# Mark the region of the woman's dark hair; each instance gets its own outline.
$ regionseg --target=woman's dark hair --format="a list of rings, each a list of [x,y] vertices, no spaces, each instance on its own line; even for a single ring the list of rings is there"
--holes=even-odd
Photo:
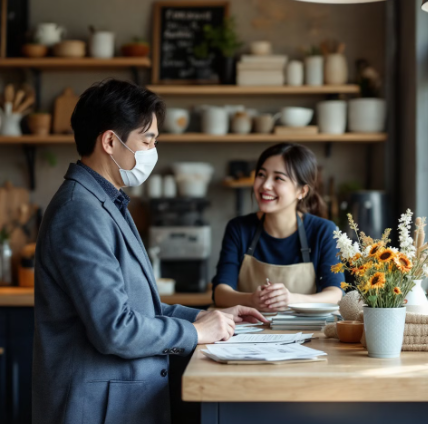
[[[282,156],[287,173],[291,179],[300,187],[307,185],[309,189],[308,193],[304,199],[298,201],[297,210],[303,213],[307,212],[325,218],[327,217],[327,209],[324,201],[316,190],[317,184],[317,162],[314,153],[309,149],[301,145],[295,144],[281,143],[268,148],[264,151],[259,158],[256,167],[256,176],[267,159],[273,156]]]
[[[159,127],[163,121],[165,113],[165,104],[155,93],[129,82],[113,79],[109,79],[93,85],[82,94],[72,114],[71,121],[78,153],[82,156],[87,156],[93,153],[97,137],[102,133],[108,130],[113,130],[125,144],[131,131],[140,128],[149,129],[155,114]]]

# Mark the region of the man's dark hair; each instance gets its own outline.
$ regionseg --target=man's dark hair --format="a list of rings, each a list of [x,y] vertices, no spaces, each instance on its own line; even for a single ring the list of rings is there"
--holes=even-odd
[[[108,130],[113,130],[125,144],[131,131],[139,128],[148,129],[152,123],[154,113],[160,126],[162,124],[165,113],[165,104],[155,93],[129,82],[114,79],[110,79],[93,85],[82,94],[72,114],[71,121],[78,153],[82,156],[87,156],[93,153],[97,137],[102,133]]]

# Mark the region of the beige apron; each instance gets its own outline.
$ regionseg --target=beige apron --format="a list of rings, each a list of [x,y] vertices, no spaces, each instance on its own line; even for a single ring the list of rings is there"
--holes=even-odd
[[[263,229],[264,215],[261,219],[255,235],[246,253],[240,270],[238,282],[238,291],[245,292],[252,292],[256,291],[258,286],[264,286],[267,277],[272,284],[277,283],[283,283],[288,290],[293,293],[306,294],[312,294],[316,293],[316,276],[314,266],[310,259],[310,249],[308,248],[306,234],[303,223],[297,213],[298,229],[302,255],[303,259],[303,263],[288,265],[273,265],[259,261],[253,255]]]

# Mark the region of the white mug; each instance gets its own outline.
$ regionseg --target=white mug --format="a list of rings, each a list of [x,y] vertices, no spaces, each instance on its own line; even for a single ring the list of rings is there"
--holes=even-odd
[[[319,86],[324,84],[324,56],[308,56],[305,60],[305,66],[306,84],[312,86]]]
[[[229,127],[229,115],[225,107],[221,107],[209,106],[205,106],[202,110],[202,132],[207,134],[220,135],[224,135],[228,133]]]
[[[91,57],[100,58],[111,58],[114,56],[115,44],[115,35],[113,32],[103,31],[96,31],[95,33],[91,34],[90,38],[89,47],[89,53]]]

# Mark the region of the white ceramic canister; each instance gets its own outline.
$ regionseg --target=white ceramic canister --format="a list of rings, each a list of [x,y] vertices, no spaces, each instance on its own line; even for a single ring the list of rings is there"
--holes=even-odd
[[[349,101],[349,129],[351,132],[372,133],[382,132],[385,128],[386,112],[386,103],[384,99],[370,98],[362,98],[358,99],[353,99]]]
[[[149,198],[161,198],[163,194],[162,189],[162,176],[157,174],[156,174],[149,176],[148,183],[148,187],[147,194]]]
[[[23,115],[19,113],[13,113],[9,114],[2,114],[2,124],[0,128],[0,134],[10,136],[21,136],[22,134],[20,123],[22,119]]]
[[[324,56],[308,56],[305,60],[305,70],[306,84],[312,86],[319,86],[324,84]]]
[[[220,135],[224,135],[228,133],[229,127],[229,115],[226,108],[222,107],[210,106],[204,106],[202,109],[202,132],[207,134]]]
[[[233,133],[242,134],[247,134],[251,131],[252,125],[252,120],[250,116],[246,113],[244,112],[237,112],[234,116],[232,120],[231,129]]]
[[[89,46],[89,56],[97,58],[110,58],[114,57],[115,45],[115,35],[113,32],[105,31],[97,31],[90,35]]]
[[[346,131],[347,117],[347,102],[339,100],[332,100],[330,101],[324,101],[317,104],[317,120],[320,133],[337,134],[342,134]]]
[[[175,177],[172,175],[165,175],[163,179],[163,196],[166,198],[172,198],[176,197],[177,193],[177,187]]]
[[[348,83],[348,66],[346,58],[343,54],[339,53],[334,53],[326,56],[325,65],[325,83],[329,85],[342,85]]]
[[[303,63],[301,61],[293,60],[294,61],[290,61],[287,67],[286,79],[286,83],[289,85],[294,86],[299,86],[303,85],[304,75]]]

